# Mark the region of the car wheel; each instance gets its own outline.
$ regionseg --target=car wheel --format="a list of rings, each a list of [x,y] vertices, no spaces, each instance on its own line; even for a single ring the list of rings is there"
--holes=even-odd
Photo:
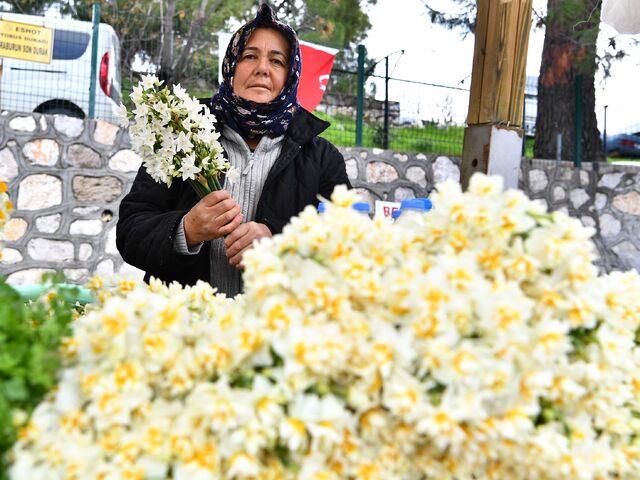
[[[38,113],[41,113],[51,115],[65,115],[71,117],[84,119],[84,115],[80,112],[71,108],[65,107],[48,107],[43,109]]]

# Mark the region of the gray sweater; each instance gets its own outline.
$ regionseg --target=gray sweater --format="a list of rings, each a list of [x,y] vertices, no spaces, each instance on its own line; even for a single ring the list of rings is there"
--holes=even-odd
[[[225,126],[221,136],[220,141],[232,166],[241,174],[238,181],[232,184],[226,178],[224,188],[240,206],[245,222],[254,221],[256,207],[268,174],[279,155],[282,147],[284,136],[273,138],[263,136],[254,152],[250,151],[249,147],[239,134],[229,127]],[[224,238],[219,238],[211,242],[211,258],[210,283],[220,292],[232,297],[242,292],[242,283],[241,272],[238,268],[231,266],[225,253]],[[188,248],[184,231],[184,217],[178,226],[173,247],[178,254],[195,255],[200,251],[202,244]]]

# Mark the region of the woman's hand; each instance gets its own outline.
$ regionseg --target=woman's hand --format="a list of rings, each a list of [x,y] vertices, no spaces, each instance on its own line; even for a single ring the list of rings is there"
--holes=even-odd
[[[241,264],[243,253],[252,247],[253,241],[265,237],[271,237],[272,233],[266,225],[252,221],[247,223],[241,224],[231,233],[226,237],[224,242],[227,256],[231,265],[241,269]]]
[[[203,198],[184,216],[184,228],[187,245],[191,247],[203,242],[225,236],[232,232],[241,224],[243,217],[240,211],[240,207],[226,190],[220,190],[210,193]]]

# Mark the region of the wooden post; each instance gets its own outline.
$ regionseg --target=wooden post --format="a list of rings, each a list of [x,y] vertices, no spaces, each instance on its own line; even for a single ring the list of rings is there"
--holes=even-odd
[[[467,126],[465,130],[461,175],[461,183],[466,190],[471,175],[477,171],[489,174],[498,174],[504,177],[506,187],[517,188],[524,133],[522,126],[526,75],[526,62],[532,11],[532,0],[477,0],[477,9],[475,42]]]

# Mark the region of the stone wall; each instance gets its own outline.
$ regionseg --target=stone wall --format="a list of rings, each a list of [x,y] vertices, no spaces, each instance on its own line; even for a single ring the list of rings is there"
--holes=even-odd
[[[108,275],[116,271],[127,270],[115,247],[115,226],[119,202],[129,188],[140,163],[139,157],[128,149],[128,133],[110,123],[77,119],[59,115],[53,116],[35,114],[29,115],[13,113],[0,116],[1,133],[0,142],[0,178],[9,182],[9,195],[16,207],[0,239],[4,245],[0,274],[6,275],[11,283],[36,283],[45,271],[62,271],[70,282],[84,283],[93,273]]]
[[[130,187],[141,160],[131,149],[127,132],[114,125],[99,121],[73,119],[65,116],[29,115],[13,113],[0,116],[0,178],[9,182],[9,193],[16,207],[1,239],[4,245],[0,274],[7,276],[11,283],[36,283],[44,271],[62,271],[71,282],[83,283],[93,274],[109,275],[115,272],[141,277],[141,272],[123,262],[115,247],[115,228],[119,202]],[[640,268],[640,169],[633,167],[585,164],[579,171],[569,162],[535,160],[522,162],[520,187],[533,198],[544,199],[552,209],[563,210],[598,230],[595,240],[600,256],[599,263],[604,270]],[[353,148],[342,148],[349,176],[355,188],[372,204],[377,199],[397,201],[418,196],[428,196],[435,184],[446,179],[460,179],[460,158]]]

